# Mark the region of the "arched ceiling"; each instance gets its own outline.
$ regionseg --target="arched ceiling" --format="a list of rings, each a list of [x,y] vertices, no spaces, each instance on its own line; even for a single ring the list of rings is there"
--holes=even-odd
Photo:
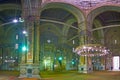
[[[17,8],[16,5],[21,6],[21,0],[0,0],[0,4],[6,7],[5,9],[2,7],[0,7],[1,8],[0,11],[0,23],[1,23],[0,25],[5,24],[10,22],[14,19],[16,18],[17,19],[21,17],[22,15],[22,11],[20,6],[18,10],[18,6]],[[61,8],[48,8],[50,9],[46,9],[41,12],[41,14],[40,18],[43,19],[56,21],[61,22],[68,24],[67,22],[69,19],[73,19],[70,25],[75,26],[77,29],[78,25],[77,27],[77,22],[76,22],[77,20],[73,14],[66,10]],[[44,30],[45,32],[42,33],[44,37],[44,33],[46,36],[46,31],[48,31],[50,34],[50,35],[48,34],[47,33],[47,37],[48,35],[50,39],[50,36],[53,37],[57,38],[56,37],[56,36],[58,37],[59,37],[59,43],[60,42],[62,42],[63,38],[61,37],[64,37],[68,39],[73,38],[71,37],[75,36],[76,33],[77,35],[77,30],[76,30],[72,28],[67,32],[70,32],[66,34],[69,36],[64,36],[62,33],[64,33],[67,31],[63,32],[62,30],[64,30],[63,28],[67,27],[69,27],[62,24],[52,23],[52,24],[56,26],[51,27],[53,26],[49,26],[52,28],[42,28],[43,27],[47,27],[45,26],[44,25],[44,24],[49,23],[51,24],[51,22],[42,22],[41,20],[41,25],[43,25],[41,28],[41,30],[44,29],[48,29],[48,30]],[[4,33],[3,34],[8,36],[10,35],[7,35],[7,33],[4,32],[8,32],[9,34],[12,33],[16,33],[15,30],[11,30],[11,28],[22,28],[23,25],[19,24],[21,25],[17,24],[15,25],[11,24],[7,24],[7,25],[2,26],[4,31],[3,31]],[[12,6],[14,5],[16,6],[11,8],[11,6]],[[5,5],[8,4],[9,4],[9,6]],[[61,30],[58,32],[58,29]],[[52,36],[51,34],[55,34]],[[60,34],[60,35],[59,36],[57,34]],[[59,32],[61,32],[61,34],[60,33]],[[2,34],[1,32],[0,34]],[[9,31],[10,30],[12,31]],[[55,33],[52,33],[53,32]]]
[[[21,4],[21,0],[0,0],[0,4],[13,3],[17,4]]]
[[[44,19],[53,20],[57,21],[64,22],[71,18],[75,18],[74,17],[72,14],[67,11],[63,9],[57,8],[53,8],[49,9],[44,9],[46,10],[42,11],[41,18]]]
[[[95,19],[99,20],[101,22],[102,26],[106,26],[111,25],[120,24],[120,12],[111,11],[108,11],[104,12],[98,15]]]
[[[68,23],[66,22],[71,19],[73,20],[70,20],[74,22],[70,22],[69,21],[70,25],[76,26],[74,27],[78,28],[78,25],[77,20],[80,24],[80,22],[85,21],[84,16],[84,15],[81,10],[71,5],[59,3],[52,3],[52,7],[51,4],[44,6],[42,12],[41,10],[41,14],[40,18],[43,19],[51,20],[61,22]],[[98,27],[112,25],[116,24],[120,24],[120,7],[114,6],[115,7],[111,6],[104,6],[102,7],[96,8],[93,12],[89,13],[91,14],[87,16],[88,20],[92,23],[96,20],[98,20],[101,25],[101,26]],[[17,18],[21,17],[22,13],[21,9],[20,9],[22,5],[21,2],[21,0],[0,0],[0,25],[1,24],[9,22],[15,18]],[[67,37],[67,40],[69,40],[75,36],[76,34],[77,36],[77,30],[75,30],[72,28],[71,27],[68,31],[68,34],[63,28],[67,29],[69,29],[64,27],[68,27],[67,26],[59,24],[53,23],[55,25],[52,29],[55,35],[53,36],[57,37],[56,36],[55,32],[58,33],[57,31],[58,31],[57,29],[61,30],[61,35],[59,36],[63,37],[61,36]],[[6,5],[7,4],[12,4],[10,5],[15,4],[19,6],[17,6],[11,7]],[[92,27],[92,29],[96,28],[99,26],[93,24]],[[82,1],[82,4],[86,5],[84,3],[88,2],[87,0],[85,1],[86,0]],[[47,22],[41,22],[43,26],[41,27],[44,27],[44,24]],[[62,35],[62,33],[65,33],[67,34],[67,36]],[[104,33],[110,29],[104,29],[105,31]],[[1,6],[1,5],[5,5],[7,6],[5,7]],[[62,28],[64,31],[65,32],[62,32]],[[53,28],[56,26],[58,28]],[[52,22],[48,22],[46,23],[50,23]],[[51,28],[47,28],[45,29],[49,29]],[[64,38],[60,38],[61,40]],[[53,34],[52,32],[50,35],[50,37],[52,33]],[[69,8],[69,10],[66,9]],[[70,42],[71,44],[73,43],[71,42]],[[57,5],[54,5],[55,4]],[[58,5],[59,4],[61,5]],[[73,10],[75,11],[72,11]]]
[[[17,18],[17,20],[20,16],[21,18],[21,0],[0,0],[0,22],[5,23],[10,22],[14,19]]]
[[[119,24],[120,26],[120,14],[119,10],[117,11],[118,10],[114,11],[113,9],[113,11],[108,8],[109,9],[97,15],[93,21],[95,23],[92,25],[92,29],[94,29],[93,34],[94,37],[97,42],[104,41],[104,45],[110,49],[113,53],[113,55],[120,55],[119,47],[120,41],[120,36],[119,38],[120,33],[119,29],[120,30],[119,26],[120,27]],[[114,26],[114,25],[118,25],[118,26]],[[110,27],[111,26],[113,27]]]
[[[48,30],[49,31],[55,32],[54,33],[53,37],[55,35],[59,36],[58,37],[59,41],[61,44],[64,40],[62,39],[66,38],[66,40],[68,40],[76,35],[77,35],[77,30],[73,28],[69,28],[71,29],[68,28],[71,26],[66,26],[62,24],[56,23],[55,24],[54,21],[60,22],[64,22],[62,23],[69,24],[67,23],[70,19],[74,19],[70,21],[72,22],[68,22],[71,23],[68,25],[71,25],[77,28],[78,28],[77,20],[74,15],[63,8],[50,8],[43,10],[41,13],[41,14],[40,18],[43,19],[48,20],[52,20],[54,22],[43,22],[41,20],[41,26],[42,24],[41,30],[46,28],[43,27],[47,27],[44,25],[48,24],[52,24],[55,26],[47,26],[49,27]],[[70,31],[66,30],[69,32],[67,32],[63,29],[70,29],[68,30]],[[41,33],[44,35],[44,32]],[[52,37],[51,35],[48,34],[48,35]],[[58,33],[60,35],[57,35]],[[71,41],[70,43],[72,43]],[[65,33],[67,34],[64,34]]]
[[[8,9],[10,10],[6,10],[0,11],[0,21],[4,23],[10,22],[14,19],[16,18],[17,20],[20,16],[21,18],[21,11],[20,10]]]

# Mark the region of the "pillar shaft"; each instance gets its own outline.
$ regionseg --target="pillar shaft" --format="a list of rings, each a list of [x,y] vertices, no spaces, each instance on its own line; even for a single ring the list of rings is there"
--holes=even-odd
[[[25,56],[25,55],[22,55],[22,58],[27,58],[25,59],[27,60],[26,62],[31,64],[34,63],[38,63],[39,61],[39,25],[40,13],[40,9],[42,0],[22,0],[22,9],[23,11],[22,16],[25,20],[25,28],[27,31],[27,37],[26,35],[28,51],[26,52],[26,57]],[[24,60],[23,62],[25,62]]]
[[[28,32],[27,41],[27,45],[28,49],[27,56],[27,62],[28,64],[32,64],[33,63],[33,59],[34,55],[33,57],[34,53],[34,41],[35,43],[34,36],[35,36],[34,33],[35,32],[34,29],[34,21],[32,25],[31,23],[31,27],[30,25],[28,26],[27,27],[27,34]]]
[[[85,24],[79,24],[80,28],[78,32],[79,34],[79,41],[80,39],[79,44],[81,46],[87,44],[91,41],[89,41],[90,34],[88,30],[87,31],[87,26],[85,22],[83,23]],[[87,55],[85,56],[80,56],[79,61],[79,66],[78,64],[79,70],[79,72],[82,73],[88,73],[89,71],[90,68],[91,70],[91,65],[88,64],[88,59],[89,59]],[[87,53],[86,52],[86,54],[87,54]],[[89,61],[89,63],[90,63],[90,62]]]
[[[82,24],[79,24],[80,28],[78,31],[79,37],[79,44],[80,46],[86,44],[86,26]],[[87,65],[86,60],[86,56],[80,56],[79,61],[78,69],[79,71],[78,72],[82,73],[86,73],[85,70],[86,72],[86,67]],[[83,28],[83,26],[84,26],[84,27]]]
[[[25,56],[23,54],[22,58],[25,60],[27,61],[23,63],[25,64],[23,65],[22,63],[20,66],[20,77],[33,77],[40,78],[39,71],[39,47],[40,44],[38,43],[40,42],[39,39],[39,25],[40,13],[41,1],[43,0],[22,0],[22,17],[24,18],[25,22],[24,21],[25,28],[27,32],[26,40],[25,44],[27,44],[28,51],[27,49]],[[32,73],[29,73],[29,69],[30,71]],[[26,59],[24,59],[25,57]]]
[[[40,36],[39,27],[39,22],[35,22],[35,27],[34,32],[35,30],[34,35],[34,57],[33,62],[35,63],[39,63],[39,56],[40,50],[39,52],[40,46],[39,47],[40,43],[39,45],[40,40]]]

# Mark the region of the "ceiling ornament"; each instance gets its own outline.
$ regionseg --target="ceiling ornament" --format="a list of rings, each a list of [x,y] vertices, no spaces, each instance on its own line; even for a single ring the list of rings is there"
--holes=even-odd
[[[63,2],[73,4],[80,7],[81,9],[85,10],[98,6],[99,8],[99,5],[114,5],[112,4],[117,5],[119,5],[120,4],[120,0],[42,0],[43,3],[47,2],[45,3],[52,2]]]
[[[112,4],[110,3],[115,4],[120,4],[120,0],[75,0],[75,4],[79,6],[83,9],[91,9],[89,8],[94,7],[101,4]]]

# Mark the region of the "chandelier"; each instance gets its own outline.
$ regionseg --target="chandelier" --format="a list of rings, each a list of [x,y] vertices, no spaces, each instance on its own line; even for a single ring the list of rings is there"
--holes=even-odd
[[[103,56],[111,53],[109,49],[99,44],[88,44],[80,46],[79,46],[75,49],[75,53],[76,53],[81,56]]]

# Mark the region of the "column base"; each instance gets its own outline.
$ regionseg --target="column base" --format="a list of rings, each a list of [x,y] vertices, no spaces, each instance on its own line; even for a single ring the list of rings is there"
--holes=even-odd
[[[88,73],[93,72],[93,70],[92,66],[83,65],[79,65],[78,68],[78,72],[81,73]]]
[[[39,64],[20,64],[20,74],[19,78],[36,78],[40,79],[41,78],[39,72],[40,72],[39,68]]]

